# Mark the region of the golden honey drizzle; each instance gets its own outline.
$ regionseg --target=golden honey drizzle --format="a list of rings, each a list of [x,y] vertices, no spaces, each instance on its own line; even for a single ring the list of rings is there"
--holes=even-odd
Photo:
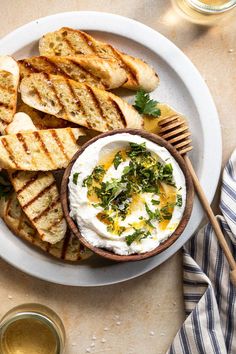
[[[118,149],[114,149],[113,152],[108,155],[102,156],[99,161],[99,165],[102,165],[106,171],[112,166],[115,156],[119,151],[120,153],[122,158],[124,161],[127,157],[126,150],[124,149],[116,148]]]

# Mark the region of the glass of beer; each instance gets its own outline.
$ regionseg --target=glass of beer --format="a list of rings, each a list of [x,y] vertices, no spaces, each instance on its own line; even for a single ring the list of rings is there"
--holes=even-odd
[[[219,19],[219,16],[233,9],[236,5],[236,0],[172,0],[173,5],[177,11],[182,13],[186,17],[194,22],[205,23],[212,22],[217,19]]]
[[[33,304],[25,304],[14,308],[7,313],[0,321],[0,354],[27,354],[25,353],[34,354],[64,354],[65,338],[65,330],[62,322],[56,313],[48,307],[38,304],[31,303]]]

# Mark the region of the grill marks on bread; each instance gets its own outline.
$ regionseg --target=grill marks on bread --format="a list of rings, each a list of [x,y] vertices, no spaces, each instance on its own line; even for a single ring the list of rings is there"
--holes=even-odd
[[[12,150],[10,145],[8,141],[9,140],[4,137],[2,137],[1,139],[0,137],[2,145],[2,146],[4,149],[8,158],[9,158],[10,162],[11,166],[12,164],[11,168],[15,169],[19,168],[19,166],[14,155],[13,150]]]
[[[36,140],[39,142],[40,148],[44,153],[45,157],[47,157],[50,161],[52,165],[54,168],[51,169],[56,169],[56,164],[53,159],[52,155],[50,154],[48,149],[42,138],[41,134],[40,133],[36,131],[37,132],[33,132],[33,134]],[[56,134],[56,132],[54,129],[54,133]]]
[[[112,55],[111,56],[115,58],[118,62],[120,65],[126,72],[128,79],[124,86],[128,88],[139,88],[138,71],[134,68],[128,65],[124,59],[123,54],[121,53],[110,45],[108,45],[112,53]]]
[[[48,179],[49,179],[50,183],[49,185],[44,186],[44,188],[42,189],[36,194],[31,198],[24,203],[22,203],[22,207],[24,211],[28,208],[32,206],[32,204],[40,198],[45,197],[43,196],[52,190],[54,193],[54,187],[56,187],[56,183],[50,172],[48,175],[44,172],[41,174],[42,179],[44,177]],[[29,176],[26,176],[27,179],[31,177],[30,176],[31,172],[27,171],[27,174],[29,174]],[[35,181],[38,182],[40,178],[39,178],[40,176],[38,176],[38,177]],[[51,199],[52,197],[48,194],[48,199]],[[12,183],[14,182],[12,179]],[[34,187],[35,189],[35,184]]]
[[[5,129],[12,120],[16,110],[17,98],[17,92],[19,80],[19,68],[16,61],[12,57],[8,56],[0,56],[0,132],[2,135],[5,134]]]
[[[0,69],[0,134],[4,134],[5,129],[7,126],[12,120],[16,110],[17,90],[17,85],[15,85],[15,82],[14,75],[11,73]]]
[[[103,90],[98,89],[87,84],[82,84],[62,77],[58,75],[53,75],[42,73],[32,74],[22,80],[20,87],[22,98],[24,102],[32,107],[55,116],[72,122],[101,132],[128,127],[129,128],[141,128],[143,123],[141,116],[127,103],[119,97]]]
[[[77,97],[76,93],[73,87],[73,86],[69,80],[65,80],[65,83],[68,88],[71,95],[76,105],[75,110],[70,112],[69,114],[75,115],[75,111],[77,111],[78,110],[81,114],[85,116],[86,114],[86,112],[81,101],[79,97]]]
[[[28,154],[28,147],[26,141],[24,137],[21,133],[17,133],[16,136],[18,140],[22,145],[24,149],[26,154]]]
[[[50,132],[52,136],[52,137],[58,146],[58,147],[64,156],[66,160],[69,160],[70,158],[66,152],[65,153],[65,149],[55,130],[51,130]],[[72,140],[76,143],[73,133],[71,136]]]
[[[28,171],[46,171],[64,168],[66,168],[70,160],[78,149],[77,139],[85,133],[80,128],[63,128],[61,129],[51,129],[32,132],[28,131],[16,134],[7,135],[3,137],[0,137],[0,168],[21,170]]]
[[[54,176],[51,172],[36,172],[20,171],[15,178],[13,173],[9,172],[9,176],[20,204],[23,210],[37,231],[41,239],[53,244],[58,242],[64,238],[66,230],[66,222],[64,218],[59,195]]]
[[[28,187],[30,187],[31,184],[35,182],[40,175],[40,172],[30,172],[29,178],[25,181],[21,187],[17,187],[16,186],[15,191],[17,194],[18,195],[22,192]],[[15,171],[15,172],[10,173],[11,179],[12,181],[16,181],[16,180],[20,175],[23,172],[19,171]]]
[[[60,42],[56,45],[52,46],[55,43],[52,41],[49,45],[51,44],[52,47],[50,53],[60,56],[64,53],[68,56],[72,55],[81,54],[87,55],[92,53],[105,58],[110,57],[114,57],[119,63],[127,72],[128,80],[131,80],[133,84],[137,83],[136,72],[129,68],[123,60],[121,54],[114,48],[110,45],[97,41],[86,33],[78,30],[74,30],[69,28],[63,28],[56,32],[57,38],[60,34]],[[46,48],[44,48],[44,38],[46,38],[47,34],[40,40],[39,50],[41,54],[42,53],[46,52]],[[63,48],[63,41],[65,41],[67,48]],[[76,42],[76,38],[80,39]]]
[[[85,259],[91,256],[93,254],[87,250],[79,243],[78,238],[74,235],[67,229],[64,239],[59,242],[52,244],[42,240],[34,226],[31,223],[22,209],[17,198],[15,192],[6,200],[3,198],[0,199],[0,204],[1,216],[6,224],[11,230],[15,235],[19,237],[33,245],[41,249],[51,255],[59,259],[69,261],[76,261]]]
[[[69,122],[62,119],[57,118],[52,115],[51,115],[38,111],[22,102],[20,102],[17,108],[17,112],[22,112],[30,116],[31,120],[38,130],[64,128],[68,127],[70,123]]]
[[[91,86],[85,85],[85,88],[90,97],[90,98],[93,103],[93,104],[96,108],[98,112],[98,116],[100,116],[104,122],[105,128],[107,130],[109,130],[108,124],[106,123],[107,119],[107,117],[105,113],[103,111],[102,105],[101,105],[99,100]],[[91,123],[88,124],[92,127]]]
[[[127,77],[127,81],[123,86],[130,89],[136,90],[142,88],[146,91],[153,91],[158,85],[159,79],[153,68],[142,60],[125,54],[121,52],[109,44],[97,40],[85,32],[64,27],[57,31],[45,34],[40,40],[39,47],[40,54],[50,56],[54,55],[57,56],[74,56],[80,54],[89,55],[94,54],[103,58],[111,58],[115,59],[121,68],[125,70]]]
[[[86,82],[93,86],[103,89],[113,89],[122,86],[127,80],[127,75],[124,69],[120,67],[116,60],[109,58],[105,59],[95,55],[89,55],[87,56],[82,55],[75,57],[41,56],[24,59],[18,61],[21,78],[29,75],[32,73],[44,72],[49,74],[60,75],[68,79],[72,79],[81,83]]]

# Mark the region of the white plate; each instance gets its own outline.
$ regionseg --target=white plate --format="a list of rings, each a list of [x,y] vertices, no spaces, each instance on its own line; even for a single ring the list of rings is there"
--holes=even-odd
[[[172,43],[162,35],[150,28],[133,20],[112,14],[93,12],[68,12],[54,15],[39,19],[23,26],[8,35],[0,41],[0,54],[12,54],[16,59],[37,54],[38,39],[47,32],[55,30],[65,26],[91,31],[97,38],[110,42],[125,52],[144,59],[156,69],[160,76],[161,83],[159,87],[152,95],[156,99],[168,103],[188,117],[193,137],[194,150],[191,157],[200,180],[210,202],[215,192],[219,176],[221,164],[221,133],[216,109],[208,88],[197,70],[187,57]],[[121,282],[138,276],[147,272],[159,265],[175,253],[190,237],[199,225],[203,215],[202,210],[197,200],[195,200],[192,216],[183,234],[170,248],[158,255],[148,260],[133,263],[113,264],[101,259],[88,262],[82,265],[76,265],[64,263],[47,256],[26,244],[12,234],[1,220],[0,225],[0,254],[6,261],[23,271],[39,278],[60,284],[76,286],[93,286],[104,285]]]

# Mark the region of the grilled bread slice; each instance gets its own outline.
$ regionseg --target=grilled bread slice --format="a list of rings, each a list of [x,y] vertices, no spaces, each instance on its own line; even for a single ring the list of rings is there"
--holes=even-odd
[[[36,131],[29,131],[15,134],[7,135],[0,137],[0,168],[27,171],[46,171],[66,168],[69,162],[75,153],[79,148],[78,138],[85,134],[80,128],[63,128],[61,129],[52,129]]]
[[[62,119],[56,118],[56,117],[37,110],[29,106],[22,102],[21,101],[17,107],[17,111],[25,113],[30,116],[31,119],[36,128],[39,130],[49,129],[64,128],[68,127],[71,123]]]
[[[67,226],[64,218],[59,195],[57,188],[55,179],[52,172],[11,171],[7,171],[15,191],[18,199],[23,210],[38,232],[40,238],[43,240],[53,244],[59,242],[65,235]],[[13,120],[6,129],[8,134],[16,134],[25,131],[36,131],[37,129],[28,115],[21,112],[15,115]]]
[[[65,235],[67,226],[64,218],[59,194],[54,176],[51,172],[16,171],[14,172],[9,172],[9,176],[20,204],[23,210],[31,222],[38,232],[40,238],[43,240],[53,244],[59,242]]]
[[[0,56],[0,133],[5,135],[5,129],[12,120],[16,110],[17,96],[17,92],[19,80],[19,68],[16,61],[12,58],[8,56]]]
[[[112,58],[105,59],[95,55],[81,55],[74,57],[44,56],[33,57],[17,61],[20,68],[20,74],[21,78],[27,76],[32,73],[45,72],[49,74],[58,74],[67,78],[83,83],[85,82],[93,86],[103,89],[112,89],[120,87],[127,81],[127,75],[124,69],[123,70],[116,60]]]
[[[58,75],[52,75],[44,73],[36,73],[24,78],[21,82],[20,88],[22,100],[28,105],[32,107],[55,116],[98,131],[103,132],[110,130],[125,128],[141,128],[143,124],[143,119],[132,106],[117,96],[109,92],[84,84],[79,83],[73,80],[66,79]]]
[[[37,231],[24,213],[20,205],[15,193],[12,193],[8,199],[0,198],[0,215],[3,219],[6,224],[13,233],[17,236],[35,246],[41,249],[47,253],[59,259],[69,261],[76,261],[83,260],[88,258],[93,254],[89,250],[84,248],[80,243],[77,237],[67,230],[66,234],[64,239],[57,243],[53,244],[41,240]]]
[[[94,54],[103,58],[114,58],[126,72],[128,80],[123,86],[132,90],[143,89],[146,91],[152,91],[159,85],[159,79],[153,68],[143,61],[143,60],[124,54],[109,44],[97,40],[88,34],[79,30],[64,27],[59,30],[54,32],[48,33],[40,39],[39,46],[40,55],[50,56],[54,55],[59,56],[73,56],[81,54],[87,55],[88,54]]]

